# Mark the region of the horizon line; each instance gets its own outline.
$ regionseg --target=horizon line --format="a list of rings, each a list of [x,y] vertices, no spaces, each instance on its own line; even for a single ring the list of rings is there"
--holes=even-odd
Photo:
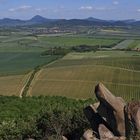
[[[54,20],[52,19],[56,20],[54,19],[59,20],[70,20],[75,19],[84,20],[90,18],[92,18],[100,20],[113,21],[117,21],[130,20],[140,21],[140,19],[130,18],[128,18],[124,19],[126,18],[122,19],[104,19],[90,16],[85,18],[84,17],[82,18],[48,18],[44,16],[40,15],[35,15],[31,17],[26,19],[22,18],[18,18],[6,17],[0,18],[0,20],[8,19],[19,20],[23,20],[24,21],[29,20],[37,16],[39,16],[43,18],[50,19]]]

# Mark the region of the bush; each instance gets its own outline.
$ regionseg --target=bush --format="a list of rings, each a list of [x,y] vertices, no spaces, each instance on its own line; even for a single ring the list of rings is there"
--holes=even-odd
[[[63,56],[70,52],[70,49],[59,47],[56,47],[52,48],[41,53],[42,56],[51,55],[58,55]]]
[[[88,121],[86,119],[83,113],[83,108],[88,105],[95,102],[92,99],[88,100],[80,100],[68,99],[64,97],[42,97],[44,96],[36,97],[25,97],[21,99],[17,97],[8,97],[0,96],[0,111],[1,109],[0,116],[0,139],[3,140],[17,140],[27,138],[33,138],[37,140],[41,140],[44,136],[50,137],[55,137],[60,138],[61,135],[66,135],[70,137],[74,134],[82,134],[83,130],[89,127]]]

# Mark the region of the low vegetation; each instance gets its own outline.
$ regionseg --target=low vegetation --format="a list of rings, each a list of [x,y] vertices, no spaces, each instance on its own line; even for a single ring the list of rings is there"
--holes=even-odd
[[[88,121],[86,119],[83,113],[83,108],[88,105],[95,102],[95,100],[79,100],[69,99],[62,97],[28,97],[21,99],[17,97],[6,97],[1,96],[0,99],[0,132],[0,139],[3,140],[17,140],[27,138],[36,138],[34,139],[38,140],[42,139],[46,133],[48,137],[60,137],[60,135],[65,135],[76,132],[81,132],[88,127],[89,127]]]

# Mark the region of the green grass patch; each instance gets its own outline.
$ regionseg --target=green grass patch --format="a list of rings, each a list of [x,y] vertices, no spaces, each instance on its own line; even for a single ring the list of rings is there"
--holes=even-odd
[[[0,73],[1,77],[3,75],[10,75],[15,74],[13,75],[23,74],[27,73],[33,69],[37,66],[40,66],[48,63],[60,57],[58,56],[47,56],[43,57],[39,54],[41,53],[33,52],[29,52],[25,53],[23,52],[19,53],[13,52],[14,53],[9,52],[9,53],[4,52],[2,53],[1,51],[0,56]]]
[[[117,44],[117,42],[121,41],[118,39],[107,39],[99,38],[101,39],[95,38],[82,37],[78,37],[66,36],[68,37],[60,36],[55,36],[51,37],[45,36],[40,37],[42,36],[38,37],[41,42],[45,42],[48,46],[61,46],[66,47],[64,46],[69,47],[83,45],[100,46],[109,46],[113,44]]]

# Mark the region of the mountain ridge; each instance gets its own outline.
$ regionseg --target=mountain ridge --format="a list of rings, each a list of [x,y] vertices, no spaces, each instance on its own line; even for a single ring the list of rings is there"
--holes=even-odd
[[[88,25],[87,26],[91,25],[108,26],[112,25],[121,26],[129,25],[138,26],[136,25],[140,26],[140,21],[136,21],[135,19],[117,20],[105,20],[92,17],[90,17],[83,19],[50,19],[45,17],[39,16],[41,15],[37,15],[28,20],[14,19],[10,18],[6,18],[0,19],[0,26],[20,26],[37,25],[41,25],[39,24],[44,25],[42,24],[47,25],[51,24],[49,23],[56,25],[80,25],[84,26]]]

